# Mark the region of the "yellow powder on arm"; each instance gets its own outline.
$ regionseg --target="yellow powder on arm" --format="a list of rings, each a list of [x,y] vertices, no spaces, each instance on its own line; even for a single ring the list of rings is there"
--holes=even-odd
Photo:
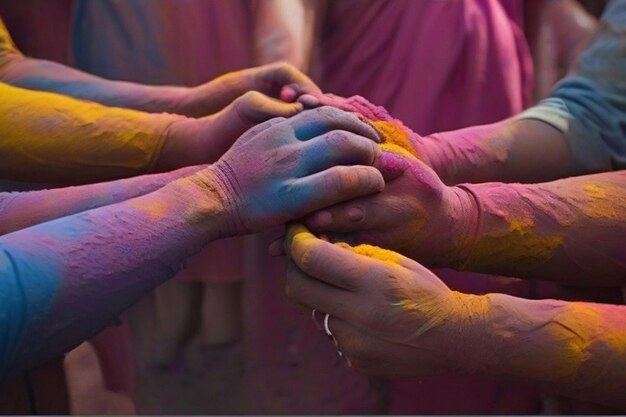
[[[3,162],[0,167],[0,174],[10,179],[56,182],[87,181],[116,178],[149,172],[158,157],[167,132],[167,127],[181,116],[161,114],[150,114],[132,110],[109,107],[56,94],[23,89],[0,83],[0,158]]]

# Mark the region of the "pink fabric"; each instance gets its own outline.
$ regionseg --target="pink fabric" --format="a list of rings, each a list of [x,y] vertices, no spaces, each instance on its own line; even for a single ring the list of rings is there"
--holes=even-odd
[[[421,135],[498,121],[519,112],[530,103],[532,88],[532,61],[523,34],[523,4],[521,0],[470,0],[462,1],[345,0],[329,3],[319,52],[321,60],[315,70],[315,77],[324,91],[344,96],[361,95],[377,105],[382,105],[393,116]],[[389,382],[389,412],[395,414],[448,414],[533,413],[539,409],[538,391],[532,386],[475,377],[447,377],[430,379],[402,379]],[[520,296],[529,296],[528,282],[476,274],[461,273],[451,270],[439,270],[435,271],[451,288],[470,293],[502,292]]]
[[[518,15],[511,17],[497,0],[440,1],[436,0],[407,1],[399,0],[345,0],[338,2],[329,2],[320,48],[320,62],[314,75],[324,91],[344,96],[361,95],[374,103],[382,105],[393,115],[419,134],[425,135],[435,132],[498,121],[520,111],[529,103],[532,86],[532,61],[521,30],[521,12],[514,7],[512,0],[507,0],[507,10],[518,10]]]
[[[16,45],[25,55],[37,58],[50,60],[68,64],[69,58],[71,31],[71,20],[73,0],[47,0],[43,2],[39,0],[0,0],[0,15],[3,19]]]

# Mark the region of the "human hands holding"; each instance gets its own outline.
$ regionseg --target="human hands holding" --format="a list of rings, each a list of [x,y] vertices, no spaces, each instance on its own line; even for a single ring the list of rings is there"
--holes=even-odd
[[[452,291],[431,272],[419,264],[394,252],[366,245],[351,248],[344,244],[334,244],[317,238],[301,225],[292,225],[287,232],[285,247],[289,260],[286,288],[287,296],[306,308],[328,315],[325,324],[340,351],[354,368],[371,375],[384,376],[429,376],[460,372],[474,372],[479,365],[474,358],[481,350],[479,333],[484,312],[489,306],[487,297],[462,294]]]
[[[319,89],[311,79],[292,65],[285,63],[280,62],[232,72],[226,74],[199,86],[179,90],[179,96],[178,103],[174,111],[180,114],[193,117],[202,117],[219,111],[247,92],[255,91],[275,99],[281,99],[286,102],[295,102],[300,95],[307,93],[320,93]]]
[[[323,107],[303,112],[289,119],[281,118],[272,119],[247,131],[218,162],[189,179],[206,192],[218,197],[223,207],[222,236],[240,235],[255,232],[299,218],[311,212],[346,200],[381,191],[384,187],[384,181],[379,171],[371,166],[380,153],[375,141],[379,140],[376,131],[351,114],[329,107]]]
[[[472,195],[465,188],[446,186],[432,170],[420,160],[389,152],[382,152],[375,164],[387,181],[384,192],[352,200],[321,210],[306,217],[304,222],[313,232],[328,234],[334,239],[352,244],[367,243],[391,249],[432,266],[453,264],[462,260],[466,249],[473,237],[478,214]]]

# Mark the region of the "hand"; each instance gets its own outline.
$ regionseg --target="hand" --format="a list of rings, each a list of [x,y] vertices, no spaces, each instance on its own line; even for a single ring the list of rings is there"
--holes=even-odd
[[[269,97],[256,91],[249,91],[236,99],[224,109],[213,115],[198,119],[186,118],[173,123],[170,127],[168,144],[163,154],[175,161],[185,160],[189,164],[207,163],[214,162],[222,156],[242,134],[252,127],[260,123],[276,117],[289,118],[301,112],[303,108],[300,103],[289,103]],[[171,156],[172,148],[176,149],[177,156]]]
[[[290,259],[286,284],[287,296],[307,308],[329,315],[328,325],[338,349],[353,367],[368,374],[379,376],[428,376],[459,372],[472,372],[477,364],[472,357],[482,351],[478,347],[482,314],[488,307],[487,297],[462,294],[449,290],[444,283],[423,266],[394,252],[370,246],[351,247],[333,244],[317,238],[300,225],[293,225],[288,230],[285,247]]]
[[[342,241],[352,244],[367,243],[401,252],[407,256],[424,262],[431,266],[453,264],[462,260],[467,243],[472,239],[478,215],[473,198],[464,188],[446,186],[431,169],[419,160],[388,152],[383,152],[375,164],[387,181],[384,191],[378,194],[360,198],[337,205],[310,215],[305,219],[305,223],[313,232],[329,234],[334,241]]]
[[[228,73],[202,85],[184,90],[175,112],[193,117],[199,117],[209,115],[221,110],[237,98],[249,91],[257,91],[273,98],[280,99],[287,102],[295,102],[300,95],[307,93],[320,93],[319,89],[311,79],[294,67],[286,63],[276,63]]]
[[[379,154],[375,141],[378,137],[373,129],[351,114],[330,107],[324,107],[304,112],[290,119],[276,118],[254,127],[244,134],[218,162],[202,173],[197,181],[208,190],[217,192],[225,210],[227,219],[223,232],[224,236],[240,235],[255,232],[299,218],[311,212],[346,200],[381,191],[384,187],[384,181],[378,170],[370,166]]]

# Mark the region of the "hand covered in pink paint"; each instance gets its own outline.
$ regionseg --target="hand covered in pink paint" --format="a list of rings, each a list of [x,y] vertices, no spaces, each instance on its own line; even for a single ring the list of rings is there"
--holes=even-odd
[[[473,234],[478,215],[471,195],[463,188],[446,186],[431,169],[419,160],[384,151],[375,165],[381,172],[387,181],[384,191],[378,194],[349,201],[309,215],[305,220],[305,224],[316,233],[328,233],[333,240],[343,241],[352,244],[367,243],[395,250],[431,266],[442,265],[450,265],[454,260],[458,259],[466,244]]]
[[[223,231],[225,236],[238,235],[254,232],[298,218],[316,210],[354,198],[381,191],[384,187],[384,181],[379,171],[371,166],[380,152],[376,146],[377,134],[372,128],[353,115],[331,107],[322,107],[307,111],[289,119],[276,118],[254,127],[241,137],[219,161],[203,173],[206,187],[216,190],[225,208],[227,220]]]
[[[178,105],[174,111],[188,116],[197,117],[205,116],[219,111],[246,92],[255,91],[276,99],[282,99],[286,102],[294,102],[301,95],[307,93],[320,93],[319,89],[311,79],[292,65],[280,62],[238,71],[230,72],[200,86],[180,90],[181,94]]]
[[[285,249],[289,258],[286,288],[288,297],[309,309],[329,315],[328,327],[339,350],[354,368],[368,374],[380,376],[428,376],[473,370],[472,352],[477,352],[475,336],[480,325],[481,311],[486,308],[486,297],[454,293],[431,272],[419,264],[394,252],[369,246],[351,248],[330,243],[317,238],[302,226],[296,224],[290,227],[286,236]]]

